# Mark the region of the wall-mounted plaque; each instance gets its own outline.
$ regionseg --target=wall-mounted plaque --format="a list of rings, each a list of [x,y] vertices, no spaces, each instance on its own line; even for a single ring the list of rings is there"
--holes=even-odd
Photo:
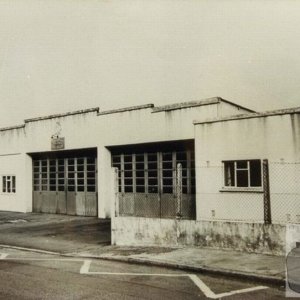
[[[65,138],[63,137],[56,137],[51,139],[51,150],[61,150],[65,148]]]

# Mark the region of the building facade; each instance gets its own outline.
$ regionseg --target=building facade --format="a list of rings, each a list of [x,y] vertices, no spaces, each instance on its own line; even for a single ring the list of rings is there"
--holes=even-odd
[[[286,224],[300,223],[300,108],[257,113],[221,98],[216,97],[199,101],[156,107],[151,104],[106,111],[101,111],[97,108],[25,120],[22,125],[0,129],[0,173],[1,179],[0,210],[78,215],[112,219],[112,242],[121,245],[162,245],[167,246],[186,245],[231,248],[247,251],[274,254],[284,254]]]
[[[195,218],[186,218],[182,211],[184,207],[184,197],[176,199],[181,201],[179,217],[171,219],[156,219],[126,216],[118,214],[113,223],[113,240],[116,244],[125,245],[146,245],[181,246],[185,245],[218,248],[226,248],[244,251],[277,255],[284,255],[286,248],[286,229],[300,223],[300,108],[295,108],[261,113],[250,112],[224,117],[219,117],[211,119],[199,119],[193,122],[195,127],[195,185],[196,189],[195,200],[196,214]]]
[[[111,214],[111,192],[113,183],[110,176],[112,166],[120,166],[120,190],[125,200],[124,208],[132,209],[132,204],[139,198],[143,201],[151,198],[167,202],[166,208],[173,203],[166,195],[174,194],[173,181],[173,166],[177,159],[188,164],[189,179],[185,179],[185,187],[187,198],[194,203],[195,177],[192,173],[192,155],[194,155],[194,130],[192,120],[209,118],[234,114],[238,112],[249,112],[250,110],[217,97],[196,102],[189,102],[159,107],[155,107],[151,104],[108,111],[100,111],[96,108],[57,115],[28,119],[20,126],[0,129],[0,172],[2,177],[1,184],[0,209],[10,211],[57,213],[76,215],[96,216],[107,219]],[[136,167],[140,168],[138,173]]]
[[[264,213],[265,208],[264,197],[268,196],[271,223],[300,223],[300,110],[296,108],[260,113],[254,113],[203,121],[194,121],[197,159],[196,161],[198,173],[197,180],[197,220],[230,220],[252,222],[264,222],[265,218]],[[265,170],[269,187],[269,195],[265,195],[265,187],[263,164],[264,160],[269,170]]]

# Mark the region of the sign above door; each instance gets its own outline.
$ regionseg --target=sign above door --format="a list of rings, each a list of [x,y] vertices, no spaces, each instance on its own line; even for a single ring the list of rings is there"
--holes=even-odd
[[[65,149],[65,138],[63,137],[52,137],[51,142],[51,150],[61,150]]]

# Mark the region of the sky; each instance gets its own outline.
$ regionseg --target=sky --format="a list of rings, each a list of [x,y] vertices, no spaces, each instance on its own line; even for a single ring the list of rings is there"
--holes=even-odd
[[[24,119],[34,117],[94,107],[104,110],[151,103],[158,106],[172,103],[198,100],[218,96],[258,111],[300,106],[300,0],[251,0],[189,0],[119,0],[73,0],[25,0],[0,0],[0,127],[22,124]]]

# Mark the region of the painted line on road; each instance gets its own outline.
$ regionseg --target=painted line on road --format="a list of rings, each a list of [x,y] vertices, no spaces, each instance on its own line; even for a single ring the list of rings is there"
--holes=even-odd
[[[80,274],[87,274],[89,272],[90,266],[92,261],[90,260],[84,260],[83,264],[80,270]]]
[[[216,294],[216,297],[213,299],[217,299],[230,296],[237,294],[249,293],[252,292],[260,290],[268,289],[268,287],[262,286],[256,286],[258,287],[248,288],[242,289],[229,292],[222,293],[220,294]]]
[[[136,273],[106,272],[93,272],[89,271],[92,261],[92,260],[83,259],[77,258],[25,258],[27,257],[21,258],[8,257],[9,254],[5,253],[0,253],[0,260],[21,261],[62,261],[79,262],[83,262],[81,267],[79,273],[85,275],[106,275],[119,276],[146,276],[169,277],[185,277],[190,279],[201,291],[207,298],[214,299],[218,299],[230,296],[237,294],[247,293],[265,289],[269,288],[265,286],[259,286],[232,291],[218,294],[215,294],[197,275],[193,274],[184,274],[144,273]],[[28,248],[0,245],[0,247],[6,248],[10,248],[18,250],[23,250],[28,251]],[[56,253],[42,250],[34,249],[33,252],[37,252],[43,254],[60,255]],[[32,249],[29,250],[32,251]]]
[[[207,298],[214,299],[218,299],[230,296],[237,294],[247,293],[260,290],[267,289],[269,288],[265,286],[260,286],[249,288],[242,289],[228,292],[217,294],[214,293],[199,277],[193,274],[188,276],[190,277],[190,278],[194,283],[204,294]]]
[[[79,262],[83,262],[83,259],[69,258],[31,258],[21,257],[17,258],[13,257],[6,257],[1,260],[19,261],[64,261]]]
[[[2,260],[6,258],[9,254],[5,253],[0,253],[0,259]]]
[[[80,274],[93,275],[105,275],[122,276],[152,276],[169,277],[189,277],[189,275],[187,274],[173,274],[155,273],[130,273],[112,272],[88,272],[86,273],[82,273]]]
[[[19,250],[34,252],[39,253],[46,254],[57,255],[61,255],[60,253],[56,252],[49,251],[43,250],[32,248],[28,248],[16,246],[6,245],[0,244],[0,247],[5,248]]]
[[[189,275],[189,277],[198,288],[203,292],[206,297],[213,299],[215,299],[216,294],[213,292],[212,291],[199,277],[193,274],[191,275]]]
[[[112,276],[110,275],[117,276],[146,276],[169,277],[185,277],[190,278],[193,283],[200,289],[207,298],[214,299],[218,299],[230,296],[237,294],[247,293],[265,289],[269,288],[265,286],[260,286],[232,291],[218,294],[215,294],[197,275],[193,274],[179,274],[147,273],[131,273],[109,272],[91,272],[89,271],[92,261],[90,260],[85,260],[80,270],[80,274],[91,275],[105,275]]]
[[[189,277],[189,274],[171,274],[165,273],[167,274],[161,273],[142,273],[116,272],[93,272],[89,271],[92,261],[90,260],[84,260],[83,264],[80,270],[80,274],[91,275],[103,275],[122,276],[153,276],[172,277]]]

